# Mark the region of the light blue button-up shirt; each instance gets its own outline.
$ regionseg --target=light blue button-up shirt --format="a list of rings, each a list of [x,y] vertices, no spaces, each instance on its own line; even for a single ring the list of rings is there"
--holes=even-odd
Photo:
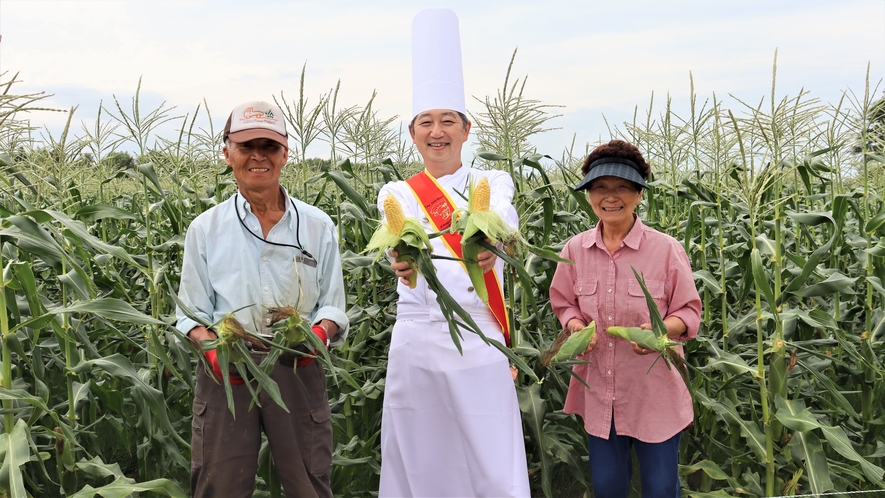
[[[325,318],[336,323],[340,331],[332,338],[332,345],[340,344],[346,338],[349,322],[345,312],[346,300],[336,230],[329,216],[317,208],[290,197],[283,189],[287,199],[291,199],[282,218],[268,233],[266,240],[296,246],[300,243],[312,259],[294,247],[278,246],[260,240],[262,232],[258,219],[251,211],[250,205],[242,195],[236,195],[198,216],[190,225],[186,235],[179,296],[194,314],[215,324],[229,312],[236,310],[235,317],[246,329],[259,334],[271,335],[268,307],[293,306],[313,325]],[[186,333],[199,324],[177,309],[177,328]]]

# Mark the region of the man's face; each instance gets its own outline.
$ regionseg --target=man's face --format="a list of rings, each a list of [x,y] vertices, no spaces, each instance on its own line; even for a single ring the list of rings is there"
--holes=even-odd
[[[226,162],[232,168],[239,187],[242,191],[260,191],[268,189],[277,189],[282,168],[286,163],[288,149],[280,143],[269,139],[260,138],[241,143],[231,142],[223,148]]]
[[[470,122],[463,123],[458,113],[454,111],[437,109],[422,112],[415,118],[414,125],[410,130],[410,134],[427,167],[441,169],[450,172],[456,170],[461,164],[461,150],[468,137],[470,128]]]

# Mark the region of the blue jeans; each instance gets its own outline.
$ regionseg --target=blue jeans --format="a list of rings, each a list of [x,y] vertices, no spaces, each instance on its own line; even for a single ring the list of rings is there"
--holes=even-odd
[[[595,498],[627,498],[632,472],[631,445],[634,448],[640,465],[642,494],[643,498],[672,498],[681,496],[681,488],[678,476],[678,452],[681,432],[661,443],[646,443],[631,437],[617,435],[613,418],[608,440],[588,435],[589,464]]]

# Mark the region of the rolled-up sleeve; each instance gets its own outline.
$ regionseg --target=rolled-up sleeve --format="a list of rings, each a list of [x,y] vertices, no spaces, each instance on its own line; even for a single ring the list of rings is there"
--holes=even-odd
[[[559,319],[563,328],[565,328],[570,320],[575,319],[585,321],[584,315],[581,311],[576,294],[574,293],[575,273],[575,269],[574,265],[568,263],[558,262],[551,284],[549,292],[552,309],[554,313]],[[571,243],[567,243],[559,255],[563,258],[571,260]]]
[[[667,317],[672,316],[680,318],[685,324],[687,328],[686,332],[676,339],[681,341],[693,339],[697,336],[700,323],[701,301],[694,281],[693,274],[688,257],[681,245],[673,244],[673,256],[670,260],[670,265],[667,282],[671,289]]]
[[[490,209],[498,213],[508,226],[516,230],[519,224],[518,215],[512,201],[515,193],[515,188],[512,179],[509,174],[499,171],[489,175],[490,191]]]
[[[207,322],[211,322],[215,308],[214,293],[209,277],[206,250],[206,237],[198,225],[191,225],[185,235],[184,253],[178,297],[188,308],[191,313]],[[188,317],[181,308],[177,306],[176,311],[177,320],[176,328],[186,334],[200,323]]]

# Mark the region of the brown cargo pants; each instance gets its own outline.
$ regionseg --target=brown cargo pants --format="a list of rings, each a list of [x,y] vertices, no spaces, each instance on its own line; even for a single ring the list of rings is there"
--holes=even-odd
[[[315,361],[309,365],[297,368],[297,377],[292,368],[277,363],[270,376],[279,385],[281,396],[290,413],[286,413],[264,392],[258,394],[262,407],[254,406],[249,410],[251,397],[246,385],[232,385],[236,414],[235,420],[228,407],[223,385],[208,375],[200,362],[197,367],[191,442],[191,491],[193,497],[253,497],[262,429],[266,434],[277,472],[287,497],[332,498],[330,483],[332,444],[331,412],[327,395],[324,370],[320,362]],[[259,363],[263,357],[256,353],[252,357]]]

